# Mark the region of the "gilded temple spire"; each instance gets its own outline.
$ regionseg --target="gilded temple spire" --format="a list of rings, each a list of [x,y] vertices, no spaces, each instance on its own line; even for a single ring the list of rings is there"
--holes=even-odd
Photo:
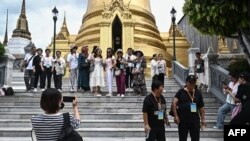
[[[4,46],[7,46],[8,40],[8,10],[7,8],[7,12],[6,23],[6,28],[5,35],[3,43]]]
[[[28,22],[26,17],[26,13],[25,0],[23,0],[22,4],[21,13],[18,19],[17,23],[16,28],[13,32],[12,38],[13,37],[20,37],[25,38],[31,40],[31,33],[29,31],[28,26]]]

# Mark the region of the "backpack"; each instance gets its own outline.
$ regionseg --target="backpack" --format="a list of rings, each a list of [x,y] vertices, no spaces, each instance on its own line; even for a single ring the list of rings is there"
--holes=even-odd
[[[64,122],[63,120],[64,125],[63,123],[63,129],[58,141],[83,141],[82,137],[76,132],[70,124],[70,118],[69,113],[64,113],[63,116]]]
[[[8,87],[6,88],[2,88],[2,89],[5,94],[5,96],[13,96],[14,95],[14,91],[12,87]]]

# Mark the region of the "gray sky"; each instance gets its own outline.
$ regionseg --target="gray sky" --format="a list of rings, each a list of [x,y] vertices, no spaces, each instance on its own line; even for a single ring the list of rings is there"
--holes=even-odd
[[[26,11],[29,27],[31,34],[33,42],[35,43],[37,47],[46,48],[51,41],[53,34],[53,23],[52,14],[51,10],[56,6],[59,11],[58,19],[57,24],[57,33],[61,26],[63,21],[64,11],[66,12],[67,23],[69,30],[70,34],[77,34],[79,29],[80,29],[82,17],[84,14],[87,7],[87,0],[26,0]],[[182,11],[182,7],[184,3],[184,0],[151,0],[151,6],[152,12],[155,17],[157,26],[161,32],[168,32],[171,22],[171,17],[170,12],[173,6],[174,6],[177,11],[177,23],[183,15]],[[22,0],[0,0],[1,5],[0,6],[0,41],[3,42],[5,31],[6,13],[6,9],[9,9],[9,22],[8,31],[9,39],[12,35],[12,31],[15,29],[17,20],[19,16],[21,8]]]

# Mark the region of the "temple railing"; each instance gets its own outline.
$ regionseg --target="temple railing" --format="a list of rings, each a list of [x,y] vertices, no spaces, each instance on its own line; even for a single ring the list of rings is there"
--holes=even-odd
[[[230,82],[228,75],[229,72],[223,68],[218,65],[214,64],[210,65],[210,74],[211,74],[210,78],[211,82],[210,80],[210,85],[209,92],[213,93],[221,102],[225,102],[226,95],[224,94],[223,93],[223,83],[222,83],[223,81]]]
[[[189,73],[189,68],[187,68],[181,64],[177,61],[173,61],[172,64],[172,72],[173,76],[181,86],[184,86],[185,84],[185,80]]]

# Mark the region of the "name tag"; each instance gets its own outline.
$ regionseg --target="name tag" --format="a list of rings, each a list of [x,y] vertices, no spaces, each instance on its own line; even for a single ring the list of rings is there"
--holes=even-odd
[[[158,111],[158,120],[163,120],[164,118],[164,112],[162,111]]]
[[[197,111],[197,107],[196,103],[190,103],[191,112],[194,113],[198,112]]]
[[[201,67],[201,65],[199,64],[197,64],[197,68],[200,69]]]

